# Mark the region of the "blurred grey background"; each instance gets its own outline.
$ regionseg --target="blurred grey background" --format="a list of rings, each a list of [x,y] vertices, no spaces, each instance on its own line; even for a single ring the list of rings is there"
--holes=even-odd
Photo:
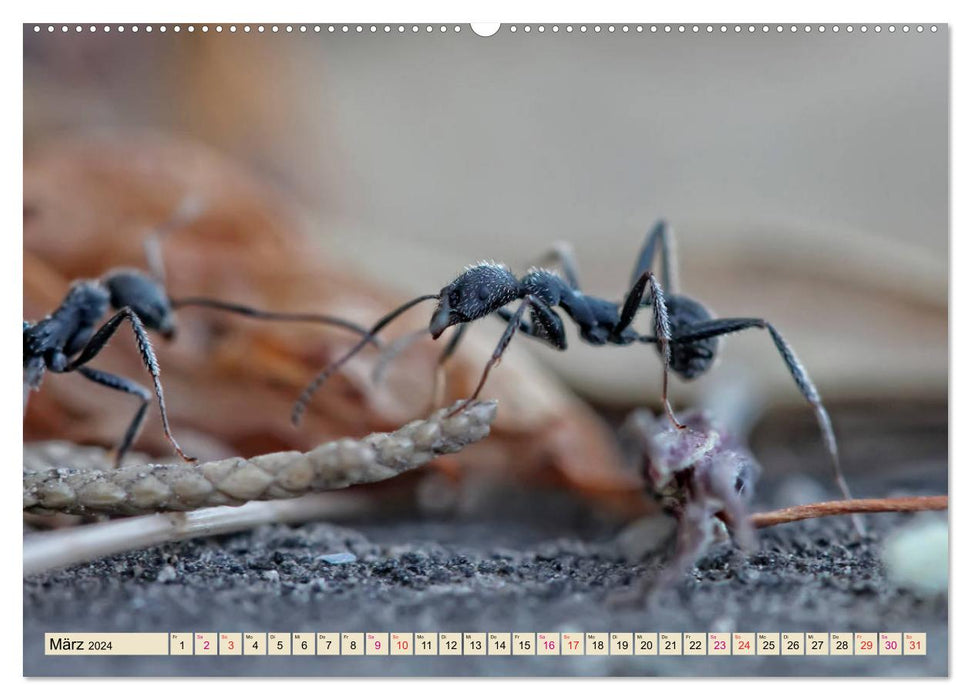
[[[827,399],[911,397],[947,401],[948,32],[814,32],[699,33],[601,32],[510,31],[508,25],[487,39],[462,30],[405,32],[327,32],[218,33],[37,33],[25,26],[25,151],[53,136],[88,129],[147,127],[197,139],[240,159],[296,194],[325,255],[342,257],[402,294],[438,291],[467,263],[493,258],[521,270],[558,239],[573,243],[586,292],[619,299],[626,290],[634,257],[651,223],[665,216],[677,232],[681,290],[725,316],[761,316],[773,321],[793,344]],[[514,352],[536,351],[582,393],[604,402],[637,403],[656,398],[660,368],[652,349],[582,347],[574,335],[566,354],[520,340]],[[679,404],[725,381],[742,382],[781,402],[802,401],[768,337],[756,330],[727,339],[720,366],[700,381],[673,388]],[[498,340],[499,322],[479,324]]]

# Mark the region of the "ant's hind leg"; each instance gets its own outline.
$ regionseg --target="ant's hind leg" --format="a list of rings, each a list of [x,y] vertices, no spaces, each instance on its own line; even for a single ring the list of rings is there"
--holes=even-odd
[[[673,240],[673,234],[669,236],[669,227],[666,221],[662,219],[657,222],[649,232],[632,273],[631,284],[634,285],[643,274],[653,269],[653,264],[658,242],[660,243],[661,282],[670,295],[675,293],[676,281],[676,255]]]
[[[196,460],[185,454],[172,434],[169,423],[160,376],[159,366],[149,338],[140,319],[130,307],[125,307],[112,317],[95,333],[76,359],[65,368],[65,372],[79,370],[99,353],[118,329],[123,321],[128,321],[131,325],[143,364],[152,376],[155,392],[160,411],[164,434],[179,456],[185,461],[192,462]]]
[[[80,367],[77,371],[89,380],[110,388],[137,396],[141,400],[140,405],[123,438],[116,450],[114,461],[116,468],[120,467],[127,453],[140,431],[145,418],[151,397],[151,393],[144,387],[130,380],[92,368]]]
[[[812,380],[792,349],[779,332],[769,323],[763,319],[753,318],[730,318],[712,320],[696,324],[677,336],[675,341],[689,343],[752,328],[762,328],[768,331],[775,345],[800,391],[813,408],[828,451],[832,462],[835,481],[844,498],[851,499],[851,493],[843,475],[835,436],[830,417]],[[855,516],[854,524],[858,532],[862,534],[863,528],[860,519]]]

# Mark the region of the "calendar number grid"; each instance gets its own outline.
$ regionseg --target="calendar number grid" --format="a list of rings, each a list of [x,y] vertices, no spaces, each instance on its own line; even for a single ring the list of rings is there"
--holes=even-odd
[[[927,654],[926,633],[906,632],[497,632],[260,632],[67,633],[46,633],[44,643],[46,655],[257,656],[349,656],[373,657],[418,656],[727,656],[923,656]]]

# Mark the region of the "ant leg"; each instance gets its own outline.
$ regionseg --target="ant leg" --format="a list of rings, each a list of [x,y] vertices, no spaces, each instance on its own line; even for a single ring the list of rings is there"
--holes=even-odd
[[[368,330],[362,326],[347,320],[329,315],[310,313],[291,313],[266,311],[247,306],[205,297],[189,297],[170,300],[171,308],[176,309],[190,307],[209,308],[263,320],[317,323],[332,325],[343,328],[363,337],[368,335]],[[370,338],[369,341],[379,348],[381,342],[376,338]]]
[[[403,352],[415,343],[427,336],[428,330],[423,328],[407,334],[389,344],[378,359],[372,372],[372,379],[375,383],[379,383],[383,380],[389,365],[394,360]],[[444,365],[455,351],[467,327],[467,323],[456,326],[446,346],[438,358],[433,376],[433,385],[431,405],[428,409],[432,410],[441,403],[444,384]]]
[[[663,365],[662,382],[662,400],[666,414],[677,429],[685,429],[684,425],[677,420],[669,401],[668,395],[671,354],[670,348],[671,334],[663,290],[651,271],[645,271],[638,277],[624,302],[618,323],[611,332],[612,337],[617,338],[632,322],[642,302],[646,289],[650,285],[651,304],[653,308],[653,316],[656,342],[661,352]]]
[[[458,325],[450,337],[448,343],[439,356],[437,360],[433,379],[432,402],[432,410],[443,402],[446,385],[446,381],[444,366],[447,361],[455,352],[468,326],[467,322]]]
[[[462,411],[477,398],[483,387],[491,370],[500,360],[516,332],[524,322],[523,317],[529,307],[536,311],[536,322],[549,325],[543,331],[547,333],[555,333],[556,325],[552,320],[553,316],[559,320],[559,328],[562,333],[562,320],[543,302],[532,295],[527,295],[509,320],[507,326],[481,376],[479,383],[471,396],[460,404],[447,415],[451,417]],[[565,337],[562,341],[565,347]]]
[[[844,498],[851,499],[851,494],[842,472],[836,440],[830,417],[822,402],[817,389],[792,349],[777,330],[769,323],[763,319],[753,318],[730,318],[726,319],[716,319],[696,324],[674,338],[674,342],[689,343],[752,328],[761,328],[767,330],[803,396],[813,408],[831,458],[836,483]],[[853,519],[858,531],[863,530],[858,519]]]
[[[531,337],[536,337],[536,333],[531,323],[528,320],[520,318],[518,331]],[[514,313],[505,309],[499,309],[496,313],[499,317],[508,322],[514,317]]]
[[[509,320],[505,330],[496,348],[484,369],[479,382],[472,395],[460,404],[448,414],[448,418],[462,412],[462,411],[477,398],[485,383],[491,370],[498,362],[522,323],[525,312],[530,305],[530,297],[526,297]]]
[[[90,361],[101,351],[120,326],[123,321],[128,320],[134,332],[136,343],[144,365],[152,376],[156,397],[158,402],[165,436],[182,459],[191,462],[196,460],[185,454],[171,433],[157,359],[144,326],[135,312],[129,307],[124,307],[104,324],[94,335],[78,356],[64,368],[65,373],[77,370]]]
[[[572,246],[566,242],[558,242],[553,245],[551,249],[541,256],[538,259],[534,266],[541,267],[547,264],[559,265],[562,269],[564,278],[572,289],[577,290],[580,288],[578,272],[578,267]]]
[[[532,309],[532,322],[521,318],[518,329],[523,335],[541,340],[561,351],[566,349],[567,345],[566,334],[561,318],[547,307],[543,310]],[[505,320],[510,321],[514,314],[505,309],[501,309],[495,313]]]
[[[657,222],[648,234],[635,266],[631,281],[633,286],[643,273],[653,268],[653,262],[658,241],[660,241],[661,277],[664,287],[669,293],[673,294],[675,289],[676,257],[673,241],[673,235],[669,237],[668,232],[669,228],[667,222],[662,219]]]
[[[115,456],[115,468],[122,466],[123,460],[138,434],[144,421],[151,396],[150,392],[140,385],[127,379],[95,369],[87,367],[79,367],[77,371],[85,377],[92,381],[107,387],[137,396],[141,401],[140,405],[121,442],[117,448]]]

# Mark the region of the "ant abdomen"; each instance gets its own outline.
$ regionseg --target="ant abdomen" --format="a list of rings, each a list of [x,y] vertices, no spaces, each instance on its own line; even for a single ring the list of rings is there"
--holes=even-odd
[[[692,379],[705,373],[712,366],[718,347],[719,337],[713,337],[687,342],[674,342],[670,344],[671,358],[670,369],[684,379]],[[684,331],[712,318],[710,312],[700,303],[688,297],[677,295],[665,296],[665,300],[672,337],[676,339]]]

